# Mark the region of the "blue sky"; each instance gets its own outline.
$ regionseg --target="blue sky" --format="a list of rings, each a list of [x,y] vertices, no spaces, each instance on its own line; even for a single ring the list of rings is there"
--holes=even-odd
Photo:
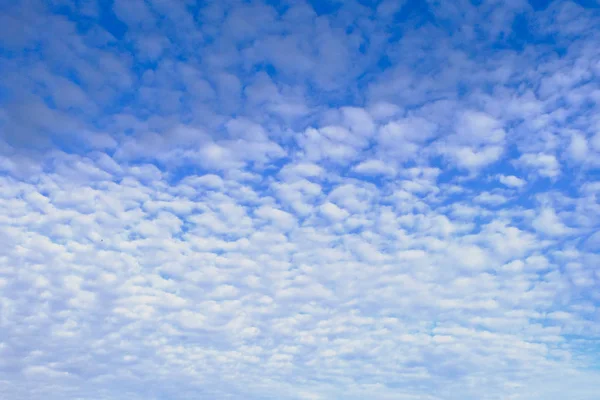
[[[0,397],[10,399],[245,399],[594,400],[600,392],[600,230],[600,4],[596,1],[352,1],[0,0],[0,229]]]

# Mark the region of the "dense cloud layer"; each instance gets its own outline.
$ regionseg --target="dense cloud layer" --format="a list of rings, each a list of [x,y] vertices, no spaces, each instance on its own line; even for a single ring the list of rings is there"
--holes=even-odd
[[[0,172],[0,397],[10,399],[385,399],[594,400],[600,392],[600,233],[600,29],[599,5],[591,1],[352,1],[206,2],[163,0],[19,0],[0,4],[0,8]]]

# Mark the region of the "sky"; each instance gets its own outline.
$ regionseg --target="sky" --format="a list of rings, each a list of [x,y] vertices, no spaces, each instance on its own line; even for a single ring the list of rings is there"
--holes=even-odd
[[[149,0],[0,0],[0,399],[159,399],[327,400],[332,399],[457,400],[597,400],[600,387],[600,5],[599,1],[497,0],[280,0],[235,1]]]

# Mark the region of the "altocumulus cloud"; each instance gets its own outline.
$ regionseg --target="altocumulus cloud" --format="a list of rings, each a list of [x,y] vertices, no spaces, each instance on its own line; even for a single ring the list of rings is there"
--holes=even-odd
[[[0,397],[8,399],[259,399],[594,400],[600,392],[600,179],[600,4],[591,1],[441,1],[413,0],[355,1],[19,0],[0,2],[0,198]]]

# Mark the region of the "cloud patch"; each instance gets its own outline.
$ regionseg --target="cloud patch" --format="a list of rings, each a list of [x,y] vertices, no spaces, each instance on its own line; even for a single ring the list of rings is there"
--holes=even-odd
[[[0,70],[0,196],[0,394],[9,399],[115,398],[348,399],[574,399],[595,400],[600,390],[597,353],[600,220],[598,168],[600,159],[599,14],[590,4],[556,1],[546,5],[523,2],[428,2],[421,7],[406,1],[358,2],[186,2],[155,0],[100,2],[12,1],[0,7]]]

